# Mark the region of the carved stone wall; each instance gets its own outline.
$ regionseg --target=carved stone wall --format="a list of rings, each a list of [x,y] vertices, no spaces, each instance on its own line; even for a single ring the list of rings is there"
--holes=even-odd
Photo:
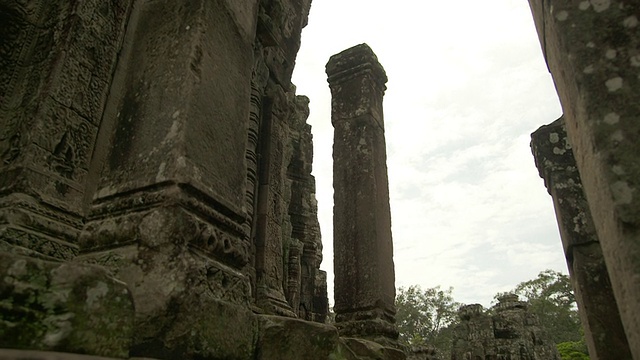
[[[85,187],[90,180],[89,169],[106,99],[130,8],[130,0],[91,1],[73,2],[34,0],[2,0],[0,6],[0,36],[3,40],[0,50],[0,170],[0,249],[52,259],[69,260],[78,253],[77,235],[83,226]]]
[[[474,359],[493,360],[529,360],[534,359],[559,360],[560,357],[554,344],[547,339],[544,328],[535,315],[527,311],[527,303],[518,300],[518,295],[505,295],[499,299],[499,303],[494,306],[492,314],[485,312],[482,305],[474,304],[461,307],[459,311],[460,323],[455,327],[454,331],[451,360],[470,360]]]
[[[29,0],[0,0],[0,157],[0,252],[15,265],[3,269],[3,295],[0,335],[16,327],[16,320],[3,314],[29,314],[38,303],[19,303],[24,296],[19,287],[40,271],[67,266],[81,274],[84,268],[95,269],[98,285],[71,277],[65,288],[46,281],[36,293],[59,295],[58,290],[69,288],[80,294],[72,303],[56,302],[57,322],[39,327],[47,330],[25,343],[0,341],[0,347],[83,352],[93,355],[169,358],[270,359],[278,353],[256,348],[264,327],[257,314],[274,314],[324,323],[328,310],[325,273],[319,269],[322,258],[312,164],[312,136],[307,122],[309,99],[296,95],[291,80],[302,27],[306,25],[311,0],[232,1],[228,0],[167,1],[119,0],[70,2]],[[135,310],[121,336],[107,337],[113,344],[82,347],[76,339],[93,334],[88,322],[78,325],[65,319],[86,313],[68,310],[83,306],[83,301],[102,305],[95,332],[123,320],[121,314]],[[328,339],[323,351],[333,352],[338,345],[335,327],[300,323],[298,329],[314,329]],[[40,346],[34,342],[46,342],[57,336],[54,346]],[[10,339],[27,339],[27,328]],[[33,256],[55,261],[50,264],[37,262]],[[117,316],[109,323],[109,308]],[[114,297],[123,301],[116,307]]]

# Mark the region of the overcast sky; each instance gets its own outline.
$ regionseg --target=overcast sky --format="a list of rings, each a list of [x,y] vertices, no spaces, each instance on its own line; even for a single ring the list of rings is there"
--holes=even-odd
[[[323,269],[328,272],[330,299],[333,295],[332,216],[333,207],[332,164],[333,129],[330,120],[330,95],[324,67],[330,56],[356,44],[367,43],[377,55],[389,78],[384,105],[396,276],[396,287],[413,285],[453,287],[455,300],[465,303],[479,303],[488,306],[497,292],[511,289],[520,282],[534,278],[546,268],[567,273],[550,197],[537,173],[529,145],[531,132],[557,119],[561,111],[551,78],[545,66],[527,0],[455,1],[413,0],[313,0],[308,26],[304,29],[293,80],[299,93],[311,97],[311,114],[309,118],[314,138],[314,174],[317,181],[317,197],[324,248]]]

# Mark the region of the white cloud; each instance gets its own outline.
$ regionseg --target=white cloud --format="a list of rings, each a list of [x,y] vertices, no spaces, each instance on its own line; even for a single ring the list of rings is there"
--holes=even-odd
[[[329,272],[329,292],[332,293],[332,216],[333,200],[331,168],[332,130],[330,119],[330,97],[324,67],[330,56],[359,43],[368,42],[390,76],[384,105],[397,286],[453,286],[456,301],[479,302],[488,305],[495,293],[513,288],[518,282],[534,278],[538,272],[547,268],[564,271],[565,266],[551,201],[537,172],[529,147],[529,134],[541,125],[554,121],[560,114],[559,104],[544,63],[527,3],[516,0],[498,0],[487,2],[472,0],[438,2],[411,0],[397,0],[392,4],[376,0],[318,0],[313,3],[308,27],[304,31],[294,79],[298,92],[311,98],[311,122],[314,135],[314,170],[325,254],[323,268]]]

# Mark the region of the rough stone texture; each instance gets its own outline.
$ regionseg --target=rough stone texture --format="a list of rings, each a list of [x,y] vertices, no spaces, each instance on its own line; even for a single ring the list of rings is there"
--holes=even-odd
[[[613,293],[602,251],[583,190],[580,176],[564,126],[564,121],[561,117],[553,123],[542,127],[532,134],[531,145],[538,169],[553,200],[568,267],[572,281],[591,359],[632,359]]]
[[[459,312],[460,322],[454,330],[454,334],[451,360],[481,359],[486,360],[559,360],[560,357],[554,344],[547,339],[542,326],[535,315],[526,311],[527,303],[518,300],[518,295],[505,295],[499,299],[499,303],[494,306],[492,314],[487,313],[480,304],[467,305],[460,308]]]
[[[133,336],[134,322],[134,307],[131,295],[124,283],[116,280],[102,268],[85,264],[52,262],[0,252],[0,339],[0,347],[23,349],[62,351],[116,357],[127,357]]]
[[[86,347],[51,347],[35,335],[24,348],[84,352],[95,355],[198,359],[254,359],[259,330],[257,313],[276,314],[324,323],[328,310],[325,272],[318,270],[322,260],[312,164],[312,136],[307,122],[309,99],[296,95],[291,79],[302,28],[306,25],[311,0],[204,0],[158,1],[116,0],[71,2],[31,0],[0,0],[0,132],[0,250],[35,257],[63,261],[52,266],[77,266],[66,261],[92,263],[91,269],[109,269],[132,298],[136,314],[126,315],[131,327],[122,329],[126,345],[114,345],[104,354],[102,341],[87,341]],[[3,286],[3,307],[26,307],[19,289]],[[95,324],[120,319],[118,312],[96,312]],[[73,303],[59,303],[58,313],[74,312]],[[29,327],[22,327],[11,336],[27,338]],[[1,268],[0,279],[10,279],[9,269]],[[0,322],[7,325],[13,320],[3,312]],[[47,325],[34,318],[34,327]]]
[[[79,251],[75,241],[82,226],[83,200],[86,183],[90,181],[88,171],[117,54],[121,44],[130,4],[129,0],[92,1],[72,2],[37,0],[26,1],[6,0],[0,2],[0,66],[0,191],[0,249],[45,258],[70,259]]]
[[[334,242],[335,308],[337,325],[343,335],[365,338],[384,337],[394,340],[398,335],[395,325],[395,297],[393,253],[382,104],[387,78],[373,51],[365,44],[361,44],[331,57],[326,66],[329,84],[332,94],[332,123],[334,127]]]
[[[640,358],[640,262],[640,198],[638,191],[640,172],[638,157],[640,144],[637,140],[640,132],[640,81],[638,77],[640,38],[639,14],[640,3],[622,0],[604,0],[551,2],[539,0],[529,0],[547,64],[554,80],[563,109],[568,137],[572,146],[586,196],[601,246],[626,335],[634,358]]]
[[[312,360],[323,360],[330,359],[340,353],[338,333],[335,327],[328,325],[294,319],[275,316],[260,316],[260,335],[258,342],[257,360],[273,360],[302,358]]]

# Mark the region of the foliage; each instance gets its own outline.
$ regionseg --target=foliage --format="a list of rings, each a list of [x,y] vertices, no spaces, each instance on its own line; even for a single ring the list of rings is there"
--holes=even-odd
[[[564,342],[557,344],[557,348],[562,360],[590,360],[586,347],[583,341],[578,342]]]
[[[400,335],[400,341],[411,346],[429,345],[434,347],[445,354],[450,352],[452,337],[452,329],[449,325],[455,321],[460,304],[454,301],[452,295],[452,288],[443,291],[439,286],[422,290],[419,286],[411,286],[407,288],[400,288],[396,297],[396,305],[397,311],[396,318]]]
[[[582,337],[582,329],[571,284],[568,276],[552,270],[544,270],[538,274],[537,278],[523,282],[517,285],[513,292],[525,298],[529,303],[529,311],[537,315],[541,323],[545,328],[552,341],[557,344],[565,342],[579,342]]]

